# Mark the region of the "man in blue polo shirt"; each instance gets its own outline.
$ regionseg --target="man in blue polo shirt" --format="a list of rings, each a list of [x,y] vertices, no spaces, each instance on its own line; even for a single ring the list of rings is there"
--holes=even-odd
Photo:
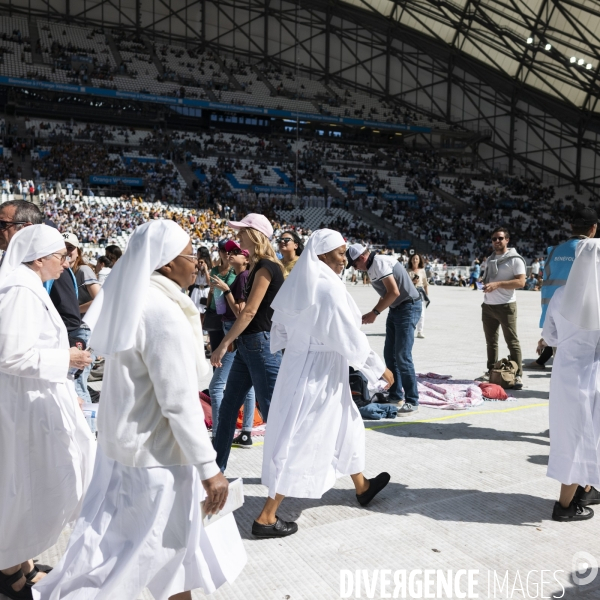
[[[540,328],[543,328],[547,308],[555,291],[565,284],[574,261],[577,244],[583,239],[595,237],[598,223],[598,217],[596,211],[587,207],[574,212],[571,221],[572,236],[564,242],[547,250],[547,258],[544,264],[543,282],[541,290],[541,296],[542,312],[540,320]],[[529,369],[545,369],[545,364],[553,355],[553,349],[545,343],[543,339],[539,339],[538,348],[539,358],[524,366]]]

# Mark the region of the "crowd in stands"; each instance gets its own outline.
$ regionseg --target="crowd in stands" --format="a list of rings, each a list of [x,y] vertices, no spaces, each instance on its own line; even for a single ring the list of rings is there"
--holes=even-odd
[[[434,151],[407,147],[381,147],[326,140],[297,140],[208,131],[180,131],[146,130],[97,124],[30,119],[25,122],[29,138],[21,140],[14,135],[14,125],[1,123],[6,147],[0,163],[0,177],[21,180],[20,164],[12,159],[30,153],[35,189],[51,199],[50,212],[65,211],[66,204],[52,204],[62,188],[80,189],[92,204],[80,206],[75,215],[79,236],[93,243],[110,239],[134,228],[151,210],[134,208],[129,199],[133,190],[125,185],[102,192],[109,197],[124,198],[107,212],[92,198],[100,192],[88,183],[91,175],[134,177],[143,180],[143,187],[132,194],[150,203],[160,201],[159,214],[176,204],[188,210],[211,211],[220,218],[260,211],[274,221],[311,230],[326,224],[353,238],[367,237],[374,244],[385,244],[389,235],[363,224],[348,211],[368,211],[398,227],[397,239],[406,234],[428,242],[433,256],[450,264],[469,264],[473,258],[489,254],[489,227],[491,222],[506,225],[512,233],[511,241],[525,257],[542,256],[547,246],[562,240],[565,229],[563,222],[581,200],[558,194],[555,189],[532,181],[484,173],[473,178],[470,159],[447,158]],[[207,241],[218,239],[219,226],[211,221],[209,228],[194,235]],[[185,163],[195,176],[187,184],[180,170]],[[314,213],[308,224],[304,215],[312,209],[343,212]],[[255,186],[267,186],[268,191],[254,190]],[[453,203],[440,190],[454,197]]]
[[[0,21],[0,36],[3,42],[0,48],[0,74],[132,92],[189,98],[216,100],[234,104],[317,113],[337,117],[342,116],[408,125],[414,125],[447,129],[457,128],[444,119],[373,96],[366,91],[352,91],[341,81],[327,85],[319,81],[274,66],[258,63],[251,65],[244,61],[217,55],[210,50],[199,52],[180,46],[140,38],[135,34],[116,29],[111,30],[83,27],[39,19],[30,24],[22,18],[5,16]],[[31,36],[31,27],[38,28],[37,36]],[[31,48],[31,39],[36,39],[35,48]]]

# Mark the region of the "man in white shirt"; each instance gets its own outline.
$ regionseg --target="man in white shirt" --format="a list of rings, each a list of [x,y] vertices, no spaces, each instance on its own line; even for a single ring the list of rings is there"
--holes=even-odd
[[[540,263],[538,258],[535,258],[531,265],[531,274],[537,277],[539,275],[540,269]]]
[[[484,289],[484,301],[482,305],[482,319],[487,348],[487,374],[498,360],[498,331],[501,326],[504,338],[510,352],[510,359],[516,362],[518,366],[518,372],[513,389],[522,389],[522,357],[520,345],[517,334],[517,318],[516,289],[524,288],[526,273],[526,264],[524,259],[518,254],[514,248],[508,248],[509,234],[507,228],[499,227],[493,231],[491,238],[494,253],[487,260],[487,266],[483,277]]]

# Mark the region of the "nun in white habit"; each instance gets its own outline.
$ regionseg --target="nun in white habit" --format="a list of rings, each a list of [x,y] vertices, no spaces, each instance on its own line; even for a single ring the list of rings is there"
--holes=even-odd
[[[126,252],[113,269],[88,312],[86,320],[92,329],[90,344],[106,361],[98,423],[99,447],[92,481],[67,549],[60,563],[34,591],[34,598],[45,600],[136,600],[147,586],[155,600],[191,600],[191,589],[202,588],[207,594],[237,577],[247,559],[232,513],[204,528],[201,513],[201,502],[205,500],[205,512],[216,513],[225,503],[229,485],[215,462],[216,455],[207,432],[198,395],[209,370],[204,354],[199,314],[191,299],[181,291],[194,281],[198,267],[189,236],[172,220],[155,220],[138,227],[131,237]]]
[[[600,487],[600,239],[585,239],[577,245],[576,256],[566,284],[555,293],[549,305],[542,336],[548,345],[557,347],[551,378],[549,413],[550,429],[550,452],[547,475],[562,484],[559,501],[555,503],[552,518],[559,521],[585,520],[593,517],[593,511],[587,505],[600,503],[600,494],[594,486]]]
[[[386,388],[393,383],[393,376],[378,356],[370,348],[367,337],[361,330],[361,313],[340,277],[345,265],[346,241],[337,231],[322,228],[311,236],[303,253],[272,303],[274,311],[270,346],[273,352],[286,348],[273,394],[264,447],[262,483],[268,487],[268,498],[262,512],[252,526],[255,537],[278,537],[295,533],[297,523],[281,521],[275,513],[284,497],[319,498],[334,485],[338,477],[350,475],[355,485],[358,502],[364,506],[389,483],[389,473],[382,473],[373,479],[366,479],[362,473],[365,467],[365,434],[363,421],[351,395],[349,383],[349,364],[367,376],[371,388],[382,382]]]
[[[73,382],[68,377],[69,367],[82,368],[91,362],[89,353],[70,347],[65,327],[42,283],[60,277],[67,258],[64,240],[56,229],[43,225],[32,225],[21,230],[11,239],[0,269],[0,575],[0,592],[12,598],[31,598],[31,586],[43,577],[30,559],[56,543],[63,528],[78,516],[83,496],[91,477],[96,444],[80,408]]]

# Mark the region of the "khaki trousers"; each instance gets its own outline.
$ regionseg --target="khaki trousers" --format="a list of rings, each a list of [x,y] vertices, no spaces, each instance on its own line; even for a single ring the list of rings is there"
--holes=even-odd
[[[502,328],[503,335],[510,352],[510,359],[516,362],[518,366],[518,375],[522,376],[522,355],[520,345],[517,334],[517,302],[497,305],[482,304],[482,318],[483,326],[487,347],[487,367],[488,372],[498,360],[498,342],[499,328]]]

